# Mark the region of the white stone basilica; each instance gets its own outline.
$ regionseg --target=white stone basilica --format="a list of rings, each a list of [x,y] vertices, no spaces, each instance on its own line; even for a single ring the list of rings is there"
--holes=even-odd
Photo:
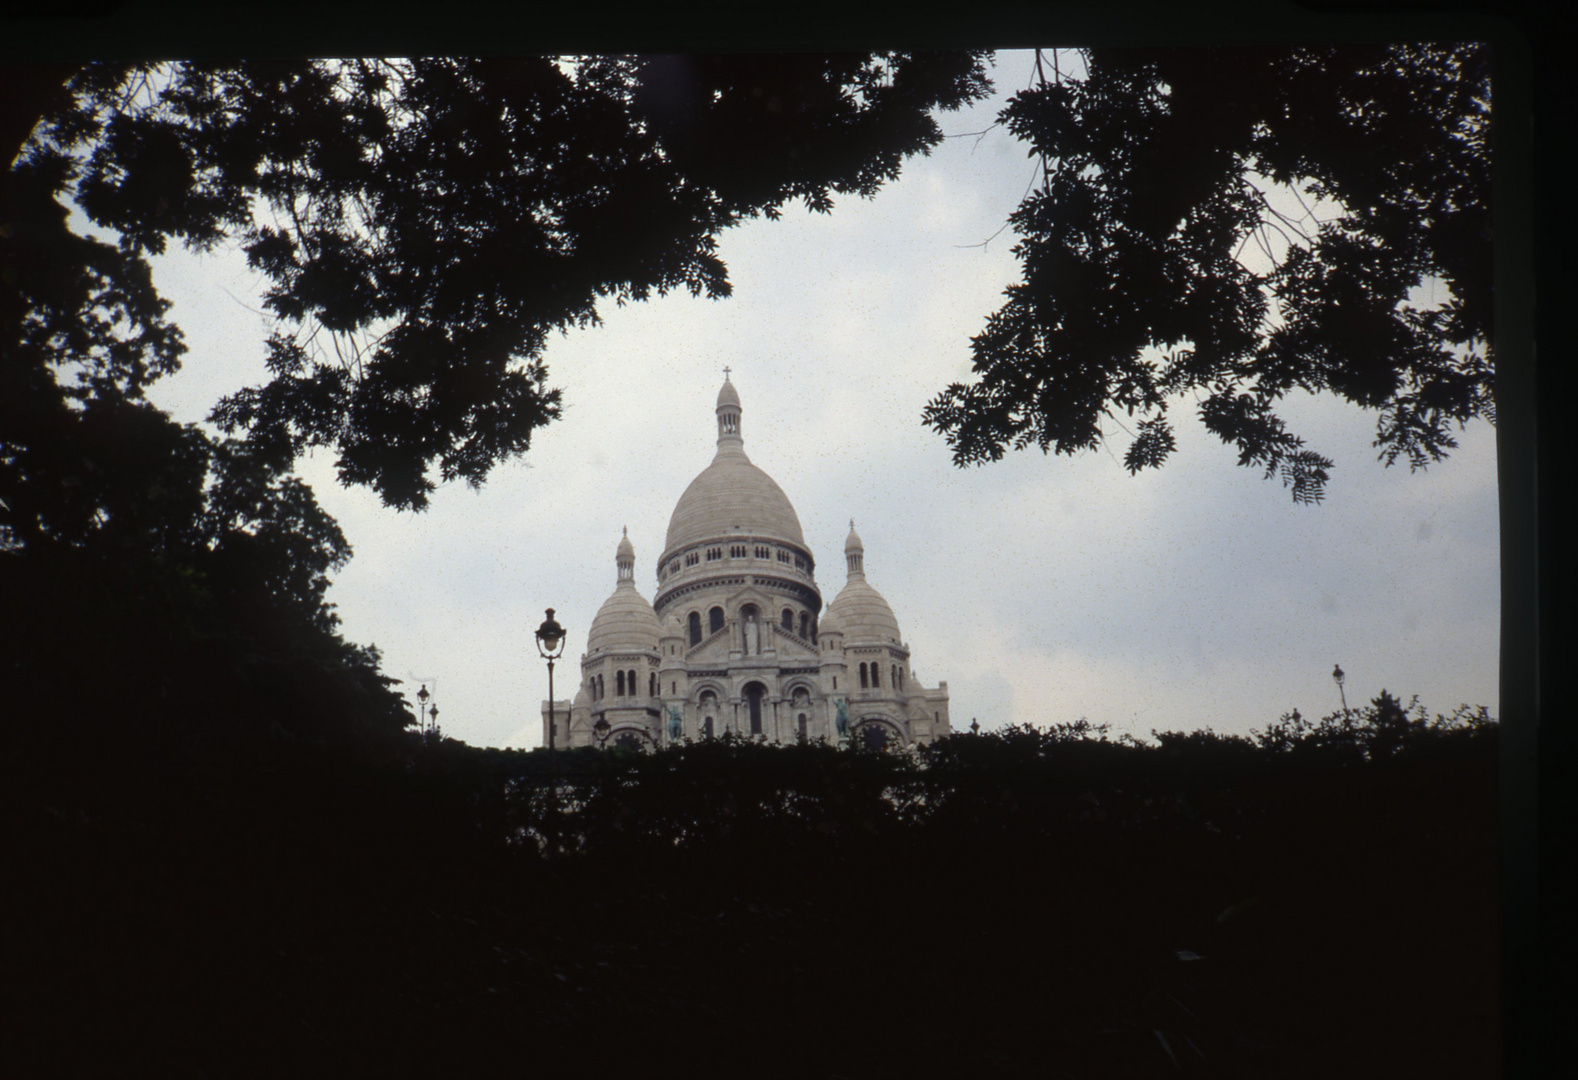
[[[914,681],[909,652],[891,608],[864,576],[862,544],[852,525],[845,547],[848,581],[823,614],[812,558],[794,508],[774,480],[748,460],[743,448],[740,398],[726,376],[717,400],[718,448],[714,460],[686,488],[671,516],[652,604],[635,589],[633,547],[627,536],[617,545],[617,586],[591,623],[575,700],[554,702],[555,745],[572,747],[604,744],[651,747],[736,732],[774,741],[860,738],[866,742],[910,746],[949,733],[947,683],[928,689]],[[550,709],[543,701],[543,745],[548,745]]]

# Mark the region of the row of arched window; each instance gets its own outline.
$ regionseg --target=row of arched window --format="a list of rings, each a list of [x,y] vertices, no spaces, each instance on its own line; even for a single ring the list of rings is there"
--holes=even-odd
[[[617,670],[615,693],[617,697],[638,696],[637,688],[639,684],[635,670]],[[605,695],[605,677],[601,674],[590,677],[588,689],[594,701],[603,699]],[[656,672],[649,673],[647,696],[656,697],[659,691],[658,676]]]
[[[727,549],[727,557],[731,559],[742,559],[752,557],[759,560],[773,560],[786,565],[792,565],[797,569],[811,573],[812,566],[805,557],[789,550],[777,549],[764,545],[730,544]],[[700,564],[704,556],[707,562],[721,561],[725,556],[723,547],[711,547],[687,552],[682,556],[684,567],[689,568]],[[678,572],[681,568],[681,557],[675,557],[664,567],[659,568],[660,578]]]
[[[860,688],[880,688],[880,664],[872,662],[859,664]],[[903,689],[904,683],[904,672],[897,664],[891,664],[889,675],[889,687],[895,689]]]
[[[798,633],[800,637],[815,642],[816,628],[810,612],[800,612],[797,619],[796,613],[790,608],[784,608],[780,617],[780,626],[788,633]],[[688,640],[692,647],[703,641],[703,626],[700,612],[692,611],[688,617]],[[722,607],[715,606],[708,610],[706,634],[711,635],[724,627],[726,617]],[[747,613],[754,618],[755,608],[742,609],[742,615]]]
[[[744,692],[748,729],[751,734],[758,735],[763,734],[765,688],[759,683],[751,683],[745,687]],[[700,717],[700,729],[703,737],[713,737],[717,718],[719,711],[717,694],[707,689],[700,694],[697,704]],[[791,697],[791,709],[807,711],[810,707],[810,692],[803,686],[794,688]],[[799,711],[796,720],[799,732],[803,737],[807,731],[808,718],[806,712]]]

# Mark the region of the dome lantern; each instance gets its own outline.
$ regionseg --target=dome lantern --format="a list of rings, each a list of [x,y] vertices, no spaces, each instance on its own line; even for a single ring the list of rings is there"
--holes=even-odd
[[[633,546],[628,538],[628,528],[624,527],[622,538],[616,552],[617,580],[620,584],[630,582],[633,586],[634,578],[633,570],[634,558]]]
[[[737,392],[728,378],[730,368],[724,367],[725,382],[720,390],[717,401],[716,412],[718,419],[718,441],[721,453],[726,443],[742,448],[743,442],[741,428],[741,403]]]
[[[853,578],[858,576],[863,578],[863,543],[855,530],[854,522],[851,518],[850,527],[850,532],[846,540],[845,551],[849,577]]]

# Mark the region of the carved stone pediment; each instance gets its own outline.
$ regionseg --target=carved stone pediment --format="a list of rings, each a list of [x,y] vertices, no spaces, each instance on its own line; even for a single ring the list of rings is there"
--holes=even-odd
[[[770,616],[775,604],[773,596],[764,590],[754,585],[747,585],[730,594],[728,600],[728,609],[731,613],[737,613],[745,604],[755,604],[764,618]]]
[[[796,635],[785,632],[780,626],[774,625],[771,639],[772,645],[781,661],[800,660],[817,656],[818,652],[813,646]]]

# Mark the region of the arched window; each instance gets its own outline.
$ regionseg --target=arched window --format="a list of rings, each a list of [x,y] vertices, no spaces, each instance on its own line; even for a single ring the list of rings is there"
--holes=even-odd
[[[799,634],[804,639],[810,640],[811,638],[809,613],[802,612],[800,618],[800,627]]]
[[[604,675],[599,674],[596,679],[597,688],[596,693],[597,700],[601,700],[605,695]]]
[[[636,672],[633,670],[629,670],[626,676],[626,684],[628,695],[633,697],[637,695],[637,689]]]
[[[880,688],[880,683],[879,677],[880,669],[880,665],[876,663],[872,663],[870,672],[871,676],[871,683],[873,688]]]
[[[802,712],[797,715],[797,734],[799,738],[803,740],[808,737],[808,719],[806,714]]]
[[[896,665],[890,665],[890,687],[897,689],[900,687],[900,679],[898,669]]]
[[[863,662],[859,664],[859,676],[861,688],[867,688],[869,684],[868,679],[868,668],[866,663]]]
[[[721,629],[724,625],[725,619],[724,610],[720,607],[712,607],[709,612],[709,633],[714,633]]]
[[[703,736],[709,738],[714,735],[714,716],[717,706],[716,696],[710,691],[705,691],[700,697],[699,702],[700,710],[703,714],[702,729]]]
[[[785,608],[782,613],[781,620],[782,628],[789,633],[794,633],[794,614],[791,609]]]
[[[653,697],[658,696],[658,677],[656,672],[649,674],[649,687],[648,696]]]
[[[626,694],[625,685],[625,676],[623,671],[616,671],[616,696],[622,697]]]
[[[745,687],[745,695],[747,699],[749,716],[749,730],[752,735],[761,735],[763,730],[762,711],[762,699],[766,689],[759,683],[752,683]]]
[[[689,625],[689,635],[690,645],[694,646],[700,643],[702,635],[701,623],[699,613],[693,611],[689,615],[688,619]]]

